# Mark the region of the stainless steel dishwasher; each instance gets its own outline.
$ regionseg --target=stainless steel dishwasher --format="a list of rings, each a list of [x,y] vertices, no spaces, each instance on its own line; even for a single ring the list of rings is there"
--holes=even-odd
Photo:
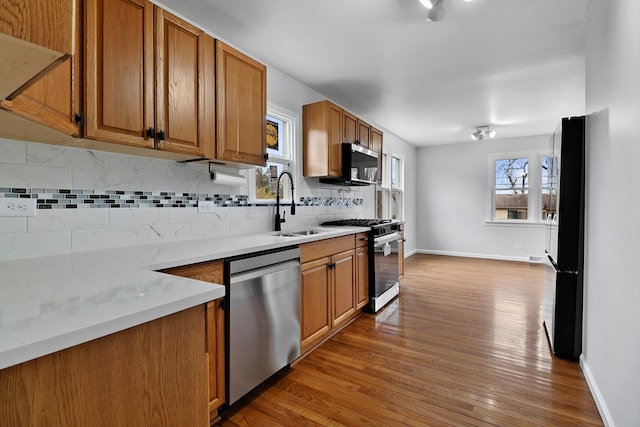
[[[298,247],[241,257],[230,258],[227,262],[227,286],[228,304],[227,308],[228,330],[227,340],[228,346],[227,368],[228,392],[228,405],[232,404],[275,373],[290,363],[300,355],[300,251]]]

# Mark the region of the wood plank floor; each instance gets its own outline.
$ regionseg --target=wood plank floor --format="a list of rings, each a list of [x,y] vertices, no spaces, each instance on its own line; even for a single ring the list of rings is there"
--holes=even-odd
[[[401,281],[401,296],[376,315],[364,314],[304,359],[223,413],[222,426],[564,426],[603,425],[578,364],[551,356],[543,326],[541,312],[543,267],[534,264],[426,255],[415,255],[407,259],[405,278]]]

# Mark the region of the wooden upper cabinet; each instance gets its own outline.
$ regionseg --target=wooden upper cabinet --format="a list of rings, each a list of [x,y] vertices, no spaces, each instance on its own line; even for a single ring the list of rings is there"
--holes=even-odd
[[[145,0],[87,0],[86,25],[86,137],[99,140],[202,157],[213,155],[214,140],[215,104],[214,86],[215,74],[214,40],[204,32]]]
[[[370,134],[371,130],[371,126],[366,122],[362,120],[358,119],[358,144],[368,149],[372,149],[370,144],[371,140],[371,136]]]
[[[155,27],[156,111],[155,130],[158,149],[204,157],[212,157],[215,140],[215,55],[213,38],[197,28],[156,6],[155,11]]]
[[[346,111],[343,111],[343,142],[356,144],[368,149],[370,149],[370,136],[371,126],[366,122],[360,119],[354,115]]]
[[[342,115],[343,119],[343,141],[346,143],[351,143],[356,144],[358,141],[358,121],[357,117],[347,111],[343,111]]]
[[[341,163],[341,146],[343,138],[343,112],[342,108],[328,101],[323,101],[303,106],[303,175],[307,177],[338,177],[342,176]]]
[[[86,0],[86,72],[85,76],[86,116],[85,137],[135,146],[152,148],[155,144],[152,138],[147,137],[147,130],[154,127],[153,5],[145,0]]]
[[[80,120],[81,108],[82,64],[82,51],[81,47],[82,33],[82,10],[81,1],[75,3],[76,8],[75,13],[77,17],[75,21],[76,27],[74,31],[75,43],[75,51],[73,55],[69,56],[40,78],[22,91],[18,91],[6,100],[1,102],[0,107],[20,116],[46,125],[69,135],[81,136]]]
[[[371,126],[370,133],[371,138],[370,140],[369,149],[377,153],[378,155],[378,176],[377,180],[379,185],[383,184],[382,183],[382,166],[383,144],[383,132]]]
[[[221,42],[216,39],[216,97],[217,101],[216,140],[216,159],[240,163],[259,165],[266,165],[266,67],[262,64]]]
[[[2,0],[0,8],[0,77],[0,100],[15,97],[15,92],[23,90],[41,77],[40,73],[47,72],[68,56],[75,54],[75,23],[79,18],[73,10],[81,0]]]

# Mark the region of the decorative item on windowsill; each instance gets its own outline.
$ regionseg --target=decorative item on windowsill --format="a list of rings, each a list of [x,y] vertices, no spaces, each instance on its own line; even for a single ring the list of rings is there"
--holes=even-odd
[[[209,166],[209,171],[212,182],[218,184],[234,186],[241,186],[247,183],[246,179],[243,175],[220,171],[211,169],[212,164],[210,161]]]

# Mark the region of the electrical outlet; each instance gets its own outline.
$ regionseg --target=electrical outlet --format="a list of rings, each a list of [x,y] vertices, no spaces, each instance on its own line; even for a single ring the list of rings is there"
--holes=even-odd
[[[198,213],[213,213],[215,208],[215,202],[213,201],[204,201],[200,200],[202,201],[198,201]]]
[[[18,198],[0,198],[0,216],[9,217],[29,217],[36,216],[36,199]]]

